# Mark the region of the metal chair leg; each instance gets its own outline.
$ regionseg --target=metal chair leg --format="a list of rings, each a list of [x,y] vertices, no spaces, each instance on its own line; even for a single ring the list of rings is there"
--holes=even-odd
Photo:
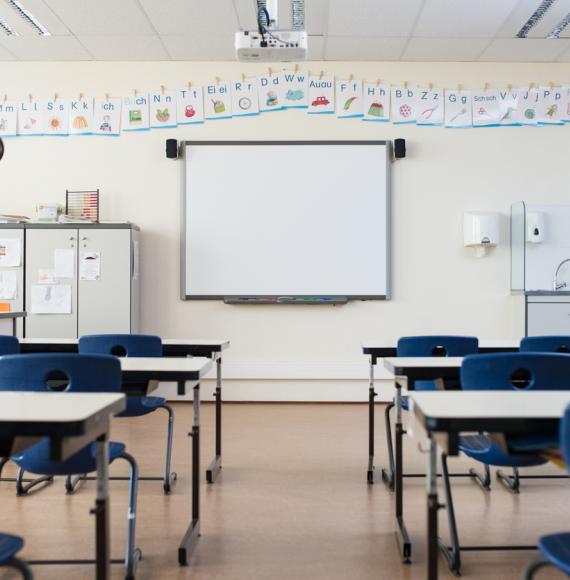
[[[54,477],[49,475],[45,475],[34,479],[25,485],[23,478],[25,471],[19,467],[16,478],[16,488],[17,496],[24,496],[28,494],[31,489],[42,483],[46,483],[50,484],[54,482]]]
[[[160,406],[168,412],[168,419],[167,442],[163,485],[164,493],[168,495],[171,491],[172,484],[177,478],[176,472],[171,472],[171,460],[173,441],[174,413],[172,408],[168,404],[164,404]]]
[[[445,499],[445,506],[447,512],[451,546],[446,545],[440,538],[438,539],[439,547],[447,561],[451,572],[456,576],[460,576],[461,569],[460,548],[452,495],[450,480],[447,463],[447,458],[446,454],[442,454],[442,477],[444,485]]]
[[[134,580],[137,563],[142,557],[142,553],[139,549],[135,548],[136,532],[136,517],[138,489],[138,479],[139,475],[137,463],[133,456],[124,451],[120,456],[127,461],[130,465],[129,495],[128,518],[128,523],[125,558],[125,576],[126,580]]]
[[[392,402],[385,407],[385,420],[386,434],[387,452],[389,465],[388,469],[382,469],[382,478],[392,492],[395,488],[395,466],[393,442],[392,429],[391,424],[390,413],[396,404]]]
[[[479,483],[484,490],[489,491],[491,490],[491,476],[490,467],[488,464],[484,464],[484,471],[485,475],[483,477],[477,469],[473,468],[469,469],[469,474]]]
[[[4,567],[14,568],[20,572],[24,580],[33,580],[33,576],[31,571],[27,563],[17,558],[12,558],[3,563],[1,566]]]
[[[521,580],[532,580],[536,572],[540,569],[547,566],[552,566],[549,562],[541,557],[538,557],[530,563],[524,572]]]
[[[508,475],[501,470],[497,470],[497,478],[509,489],[516,494],[520,494],[520,479],[519,470],[517,467],[513,467],[513,475],[511,476]]]
[[[66,494],[72,494],[76,491],[78,486],[80,482],[86,480],[87,474],[82,475],[78,475],[72,476],[70,475],[66,476],[65,484]]]

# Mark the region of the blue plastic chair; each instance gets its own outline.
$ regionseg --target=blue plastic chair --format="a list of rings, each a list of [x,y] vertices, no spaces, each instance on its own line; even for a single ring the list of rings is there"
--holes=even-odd
[[[90,354],[111,354],[116,356],[137,357],[161,357],[163,352],[161,337],[152,335],[130,334],[104,334],[100,335],[86,335],[79,338],[78,348],[80,353]],[[160,477],[140,477],[139,480],[159,480],[163,481],[164,494],[170,494],[173,482],[178,478],[176,473],[171,471],[171,461],[173,440],[174,414],[173,410],[163,397],[140,395],[148,390],[148,384],[132,383],[123,383],[124,388],[128,395],[127,400],[127,409],[118,417],[138,417],[150,414],[160,409],[166,410],[168,414],[167,441],[164,470],[164,475]]]
[[[562,335],[551,335],[547,336],[532,336],[523,338],[520,343],[520,352],[541,352],[564,353],[570,353],[570,336]]]
[[[119,361],[113,356],[72,354],[44,354],[9,355],[0,357],[0,390],[5,391],[62,392],[122,392],[122,375]],[[57,475],[71,476],[96,472],[96,443],[89,444],[65,461],[54,461],[50,459],[50,450],[49,439],[45,438],[20,454],[10,458],[19,466],[21,474],[26,471],[51,478]],[[138,467],[135,459],[126,452],[124,443],[110,442],[109,447],[109,463],[120,457],[130,464],[130,492],[129,497],[127,542],[125,560],[125,578],[134,578],[136,565],[141,555],[139,550],[135,549],[135,533],[138,479]],[[26,492],[45,479],[39,478],[27,486]]]
[[[539,569],[546,566],[554,566],[570,577],[570,532],[559,533],[543,536],[539,541],[539,549],[541,556],[531,563],[527,569],[524,576],[525,580],[532,580],[535,572]],[[570,472],[570,406],[568,406],[560,425],[560,447],[567,467]]]
[[[463,362],[460,376],[461,388],[465,390],[570,390],[570,357],[564,354],[548,353],[497,353],[465,357]],[[487,465],[518,467],[540,466],[548,462],[545,458],[537,453],[558,443],[558,434],[555,429],[540,436],[526,437],[508,437],[504,440],[508,449],[505,450],[484,434],[459,437],[459,448],[464,454]],[[450,548],[440,542],[441,549],[453,573],[459,575],[461,566],[459,542],[446,455],[442,453],[442,470],[451,542]]]
[[[32,580],[33,576],[29,567],[23,560],[16,558],[16,554],[21,550],[24,544],[24,540],[17,536],[0,533],[0,567],[13,568],[19,571],[24,579],[25,580]]]
[[[20,353],[20,344],[18,338],[13,336],[7,335],[0,335],[0,356],[5,355],[16,354]],[[4,467],[8,462],[9,458],[4,457],[0,457],[0,476]],[[2,478],[0,477],[0,481],[13,481],[13,478]]]
[[[430,335],[426,336],[413,336],[401,337],[397,344],[397,357],[428,357],[462,356],[478,353],[478,341],[477,337],[463,336],[437,335]],[[395,405],[395,400],[386,406],[385,415],[386,436],[389,467],[389,471],[382,470],[382,477],[388,484],[390,489],[394,490],[395,478],[395,466],[391,420],[390,414]],[[434,381],[415,381],[414,389],[420,391],[431,391],[438,390]],[[403,396],[402,401],[402,407],[406,412],[409,408],[408,396]],[[457,388],[457,381],[445,381],[446,388]],[[481,478],[477,473],[473,476]]]

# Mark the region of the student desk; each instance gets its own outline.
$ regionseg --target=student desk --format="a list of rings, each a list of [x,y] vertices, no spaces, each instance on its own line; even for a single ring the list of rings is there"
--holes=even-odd
[[[546,426],[551,426],[553,421],[559,421],[570,401],[570,392],[556,391],[524,392],[470,391],[456,391],[452,392],[419,392],[411,394],[414,418],[426,429],[428,436],[427,474],[428,544],[427,580],[435,580],[438,576],[438,527],[437,516],[440,506],[438,502],[436,468],[438,443],[447,455],[457,455],[459,438],[462,433],[482,431],[511,434],[531,435],[543,433]]]
[[[369,406],[369,422],[368,455],[367,480],[369,484],[374,484],[374,462],[375,444],[374,440],[375,430],[375,411],[374,400],[377,395],[374,384],[374,370],[379,358],[380,359],[397,356],[397,346],[376,340],[367,340],[362,343],[362,348],[363,354],[369,356],[369,396],[368,400]],[[509,352],[518,351],[520,340],[481,340],[479,344],[479,353],[500,352]],[[386,480],[393,481],[394,474],[388,473]]]
[[[9,312],[0,312],[0,335],[11,335],[16,336],[17,332],[17,319],[25,316],[25,312],[17,311],[18,312],[11,311]]]
[[[7,456],[21,451],[37,442],[38,438],[49,437],[51,458],[57,461],[65,460],[92,441],[97,441],[97,491],[95,508],[96,522],[96,580],[105,580],[110,578],[110,553],[108,491],[108,433],[111,416],[121,412],[125,407],[125,396],[121,394],[107,393],[56,393],[10,392],[0,392],[0,455]]]
[[[229,340],[223,339],[163,339],[163,357],[184,357],[191,356],[211,358],[216,364],[216,388],[214,393],[215,403],[215,456],[207,468],[206,473],[206,478],[209,483],[213,483],[221,470],[222,452],[222,354],[229,346]],[[77,352],[77,339],[53,338],[36,339],[32,338],[20,339],[21,348],[23,353],[36,352]],[[177,392],[181,394],[183,388],[179,383]]]
[[[200,382],[212,367],[213,362],[211,358],[199,357],[186,358],[164,357],[124,357],[119,358],[124,379],[131,381],[147,381],[151,380],[164,381],[174,381],[179,384],[179,394],[186,395],[186,388],[191,385],[193,392],[193,407],[194,411],[192,429],[190,435],[192,439],[192,486],[191,521],[185,534],[179,546],[178,559],[180,565],[188,565],[189,556],[199,536],[200,528],[200,451],[199,446],[200,424]]]

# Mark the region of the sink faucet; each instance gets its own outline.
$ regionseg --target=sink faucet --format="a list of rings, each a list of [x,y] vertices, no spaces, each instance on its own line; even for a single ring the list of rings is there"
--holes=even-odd
[[[570,258],[569,258],[562,260],[559,264],[555,272],[553,282],[553,289],[556,291],[560,290],[567,287],[567,283],[566,282],[560,283],[558,281],[558,276],[559,272],[564,264],[570,262]]]

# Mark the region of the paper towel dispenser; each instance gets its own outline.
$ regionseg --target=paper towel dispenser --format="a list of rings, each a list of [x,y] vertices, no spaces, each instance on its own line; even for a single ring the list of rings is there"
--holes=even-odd
[[[464,246],[473,246],[488,247],[497,245],[499,242],[499,214],[488,212],[466,212],[464,215]]]

